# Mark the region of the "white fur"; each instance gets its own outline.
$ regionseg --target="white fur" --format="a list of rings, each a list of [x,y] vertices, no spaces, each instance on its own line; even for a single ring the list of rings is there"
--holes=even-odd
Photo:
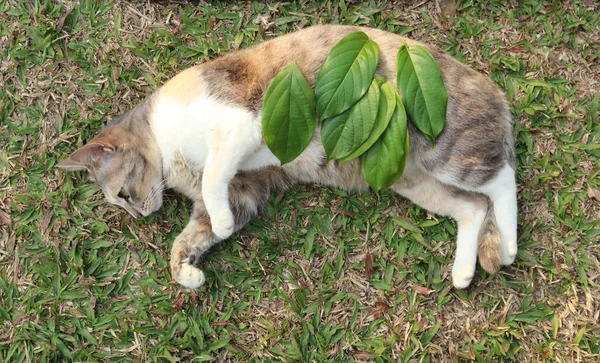
[[[489,183],[479,188],[479,191],[489,196],[493,203],[496,221],[501,237],[501,263],[504,265],[509,265],[513,263],[518,250],[517,241],[517,191],[515,177],[515,172],[507,163],[496,177]]]
[[[476,267],[478,244],[478,235],[486,215],[486,209],[479,210],[466,207],[461,212],[461,217],[457,218],[458,231],[457,236],[457,244],[455,258],[452,271],[452,280],[455,287],[460,289],[468,287],[474,275]]]
[[[270,150],[266,145],[262,145],[256,152],[248,156],[241,164],[239,168],[241,170],[247,171],[261,169],[270,166],[279,166],[281,165],[279,160]]]
[[[179,152],[192,164],[199,167],[204,167],[209,151],[210,144],[217,130],[227,128],[232,128],[242,120],[248,119],[251,115],[248,111],[219,103],[208,97],[200,97],[187,104],[159,93],[153,105],[150,123],[163,157],[163,167],[167,172],[175,154]]]
[[[203,285],[205,281],[205,277],[203,272],[199,269],[193,266],[186,263],[182,263],[179,275],[174,277],[176,281],[180,284],[185,287],[194,289],[198,288]]]
[[[442,182],[459,187],[459,188],[482,193],[488,196],[492,202],[494,207],[494,214],[501,237],[501,263],[504,265],[509,265],[513,263],[518,251],[517,240],[517,190],[515,178],[515,171],[510,165],[505,164],[496,177],[486,184],[480,187],[472,188],[462,185],[451,176],[436,174],[435,177]]]
[[[228,185],[239,169],[264,167],[270,165],[278,165],[277,159],[261,147],[262,138],[260,117],[256,117],[248,110],[218,102],[210,97],[202,96],[186,104],[170,96],[159,94],[154,103],[150,122],[163,158],[163,172],[167,173],[177,152],[192,166],[203,168],[202,189],[203,200],[211,220],[213,233],[222,239],[226,239],[233,233],[234,221],[229,205]]]

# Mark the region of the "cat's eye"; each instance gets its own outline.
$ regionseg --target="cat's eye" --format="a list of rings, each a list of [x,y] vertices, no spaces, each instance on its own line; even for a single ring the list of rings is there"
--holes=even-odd
[[[119,199],[120,198],[129,200],[129,192],[128,194],[125,190],[121,190],[118,194]]]

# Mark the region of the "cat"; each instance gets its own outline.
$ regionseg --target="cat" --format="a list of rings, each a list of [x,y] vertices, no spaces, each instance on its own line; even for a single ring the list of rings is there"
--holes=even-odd
[[[172,188],[192,199],[194,204],[189,223],[174,241],[170,259],[172,278],[184,287],[197,288],[205,282],[204,273],[197,266],[199,259],[210,247],[232,235],[258,214],[273,190],[285,190],[297,183],[318,183],[353,191],[365,191],[370,189],[360,172],[359,159],[340,164],[334,161],[327,162],[318,127],[308,147],[296,160],[282,166],[263,141],[261,130],[261,113],[262,99],[271,80],[283,67],[295,61],[311,86],[315,84],[316,75],[332,47],[344,36],[353,31],[363,31],[380,46],[381,52],[377,74],[395,83],[397,51],[402,44],[420,44],[427,48],[440,66],[448,96],[446,124],[433,149],[428,139],[409,123],[410,151],[403,176],[390,189],[431,212],[455,218],[458,227],[456,253],[452,271],[453,286],[460,289],[469,286],[476,270],[477,256],[484,270],[493,273],[502,265],[511,265],[517,253],[517,191],[515,177],[516,170],[512,118],[504,93],[488,78],[457,61],[437,48],[381,30],[353,26],[317,25],[272,39],[190,68],[178,74],[127,113],[117,117],[92,140],[57,165],[68,170],[88,170],[101,188],[108,202],[121,206],[135,217],[147,216],[161,208],[164,189]]]

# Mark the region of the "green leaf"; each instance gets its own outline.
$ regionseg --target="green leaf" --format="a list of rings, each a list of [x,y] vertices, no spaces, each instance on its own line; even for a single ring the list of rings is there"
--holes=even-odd
[[[376,78],[373,82],[377,82],[380,86],[381,95],[375,124],[367,140],[357,149],[349,155],[340,159],[340,164],[341,164],[347,161],[358,157],[368,150],[380,137],[388,126],[396,106],[395,90],[393,84],[390,82],[383,82],[380,78]]]
[[[359,31],[348,34],[333,47],[317,75],[315,89],[319,118],[323,120],[341,114],[362,98],[369,88],[373,79],[379,59],[379,46],[364,33]]]
[[[446,119],[447,95],[441,72],[434,58],[426,48],[416,45],[402,45],[399,50],[397,60],[397,84],[408,116],[418,129],[427,136],[433,145],[443,129]]]
[[[268,88],[263,101],[262,118],[262,127],[264,140],[269,148],[278,159],[284,164],[294,160],[306,147],[310,143],[316,127],[315,100],[314,92],[306,80],[295,62],[283,69],[272,81]]]
[[[348,156],[358,149],[368,138],[375,124],[379,107],[380,91],[379,86],[377,82],[372,82],[367,93],[353,106],[348,110],[341,114],[324,120],[321,129],[321,133],[322,143],[327,155],[327,160],[337,160]]]
[[[423,347],[427,347],[427,346],[436,334],[439,329],[441,325],[442,324],[437,324],[431,328],[421,336],[420,341]]]
[[[387,189],[397,181],[403,173],[409,150],[409,138],[407,130],[407,116],[399,95],[396,92],[396,106],[390,122],[388,126],[382,135],[369,150],[360,156],[361,171],[363,176],[370,186],[376,191]]]

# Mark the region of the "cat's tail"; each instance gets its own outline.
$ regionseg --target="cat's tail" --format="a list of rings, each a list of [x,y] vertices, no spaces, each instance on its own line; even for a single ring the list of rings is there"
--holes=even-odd
[[[493,205],[490,200],[486,216],[479,233],[478,242],[478,259],[480,264],[485,271],[489,273],[495,273],[500,268],[501,260],[500,250],[501,244],[501,237],[496,222]]]

